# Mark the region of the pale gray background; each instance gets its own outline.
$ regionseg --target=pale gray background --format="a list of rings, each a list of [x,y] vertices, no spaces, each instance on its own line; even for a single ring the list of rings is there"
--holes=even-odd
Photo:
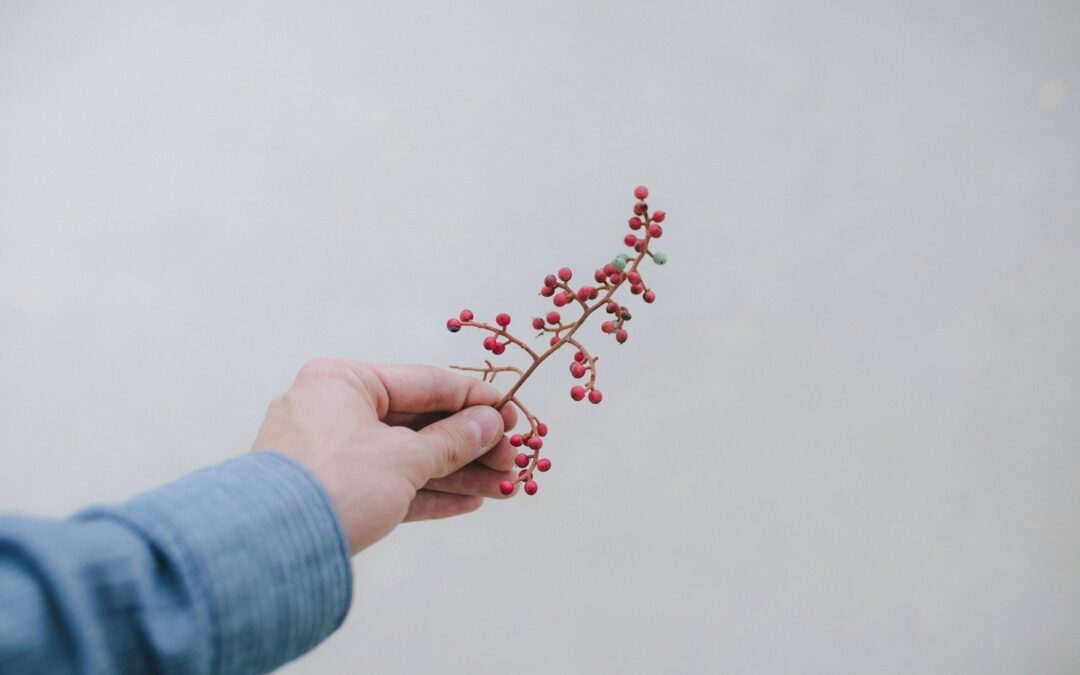
[[[1080,2],[759,3],[0,3],[0,508],[60,515],[97,500],[116,500],[246,450],[268,402],[313,355],[444,364],[481,359],[477,336],[448,335],[443,321],[466,304],[486,317],[506,308],[521,320],[545,307],[534,294],[542,275],[562,263],[585,269],[618,251],[633,186],[645,182],[671,216],[663,243],[672,263],[652,275],[659,302],[636,311],[632,340],[621,349],[599,340],[605,403],[573,406],[562,365],[530,383],[524,394],[549,422],[553,469],[537,497],[492,504],[458,521],[406,526],[356,560],[357,601],[343,630],[286,672],[449,673],[1077,673],[1080,658]]]

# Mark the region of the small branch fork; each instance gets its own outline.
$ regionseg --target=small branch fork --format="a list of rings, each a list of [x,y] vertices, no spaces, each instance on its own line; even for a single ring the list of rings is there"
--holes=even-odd
[[[519,368],[512,366],[495,367],[490,360],[485,359],[486,368],[454,366],[450,366],[450,368],[462,371],[477,372],[482,373],[482,381],[487,382],[494,382],[495,375],[500,372],[514,372],[520,375],[524,372]]]

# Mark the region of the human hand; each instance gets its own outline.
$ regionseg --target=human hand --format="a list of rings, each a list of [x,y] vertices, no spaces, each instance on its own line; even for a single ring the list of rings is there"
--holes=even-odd
[[[502,396],[494,387],[475,379],[426,366],[369,364],[346,360],[317,360],[304,364],[290,389],[272,401],[251,450],[276,450],[303,464],[320,479],[339,512],[353,554],[387,535],[400,522],[454,516],[477,510],[485,497],[504,498],[498,487],[502,480],[514,480],[514,449],[503,432],[516,424],[516,413],[510,405],[497,412],[492,406]]]

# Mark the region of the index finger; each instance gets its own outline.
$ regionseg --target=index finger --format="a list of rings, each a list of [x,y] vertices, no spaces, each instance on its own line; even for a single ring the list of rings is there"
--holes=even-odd
[[[354,368],[368,373],[375,377],[360,377],[374,399],[379,420],[385,420],[389,414],[399,419],[412,415],[422,415],[432,413],[453,413],[468,407],[478,405],[495,405],[503,396],[494,386],[475,378],[424,365],[405,365],[373,364],[350,362]],[[517,423],[516,411],[512,405],[506,405],[501,410],[507,430]]]

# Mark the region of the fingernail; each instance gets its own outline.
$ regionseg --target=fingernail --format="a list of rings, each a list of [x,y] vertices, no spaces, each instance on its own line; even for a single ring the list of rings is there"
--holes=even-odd
[[[474,429],[478,443],[481,447],[485,447],[492,443],[500,430],[502,421],[499,413],[490,407],[477,407],[466,413],[466,418]]]

